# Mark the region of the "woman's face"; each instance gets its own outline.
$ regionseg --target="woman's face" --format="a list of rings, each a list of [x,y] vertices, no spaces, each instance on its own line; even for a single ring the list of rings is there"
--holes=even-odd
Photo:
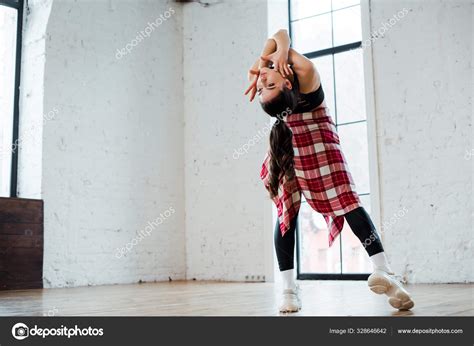
[[[285,84],[290,90],[292,87],[291,82],[287,79],[283,77],[280,73],[275,71],[273,68],[265,67],[261,68],[259,77],[257,81],[257,94],[258,92],[260,102],[264,103],[272,99],[278,95]]]

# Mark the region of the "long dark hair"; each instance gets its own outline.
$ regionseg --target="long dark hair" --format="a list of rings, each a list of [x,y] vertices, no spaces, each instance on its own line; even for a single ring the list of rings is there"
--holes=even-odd
[[[298,103],[298,98],[299,92],[296,81],[293,85],[293,90],[284,86],[281,92],[274,98],[261,104],[263,110],[271,116],[278,118],[272,127],[269,140],[270,141],[269,182],[269,191],[272,198],[278,195],[278,188],[280,179],[285,176],[288,181],[294,179],[295,175],[294,168],[294,154],[292,142],[292,132],[283,120],[283,116],[291,114],[295,110]]]

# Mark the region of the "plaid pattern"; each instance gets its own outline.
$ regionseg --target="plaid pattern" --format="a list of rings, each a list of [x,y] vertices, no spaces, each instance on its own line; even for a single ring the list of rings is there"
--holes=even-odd
[[[294,164],[296,179],[288,182],[284,176],[280,182],[279,193],[272,199],[277,208],[281,231],[283,236],[287,231],[291,221],[298,213],[301,203],[301,194],[303,194],[309,205],[316,211],[323,215],[328,226],[329,234],[329,247],[342,230],[344,223],[344,214],[362,205],[340,146],[339,138],[328,108],[318,108],[311,112],[289,115],[284,120],[293,133]],[[260,176],[268,191],[269,165],[269,153],[267,153],[264,160]]]

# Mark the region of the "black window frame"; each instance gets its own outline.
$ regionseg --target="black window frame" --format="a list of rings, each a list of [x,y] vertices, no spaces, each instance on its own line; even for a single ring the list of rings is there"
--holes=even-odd
[[[10,198],[18,198],[18,167],[19,149],[14,143],[18,143],[19,135],[19,108],[20,86],[21,64],[21,55],[23,22],[24,0],[0,0],[0,6],[12,8],[17,10],[17,26],[15,67],[14,90],[13,117],[12,140],[12,144],[11,148],[16,148],[12,151],[11,164],[10,191]]]
[[[342,273],[342,234],[339,235],[341,266],[341,273],[302,273],[301,268],[300,237],[299,222],[297,221],[295,230],[296,236],[296,251],[297,273],[297,279],[302,280],[367,280],[370,274],[364,273]],[[312,59],[324,56],[330,55],[332,56],[333,70],[333,85],[336,86],[335,75],[335,65],[334,58],[335,54],[357,49],[362,47],[362,41],[358,41],[351,43],[315,51],[309,52],[302,54],[309,59]],[[292,0],[288,0],[288,28],[290,39],[292,39],[292,27],[291,4]],[[335,102],[334,106],[336,109],[334,110],[336,127],[343,125],[347,125],[355,123],[367,121],[367,119],[337,124],[337,100],[335,94]],[[336,11],[355,6],[361,6],[361,2],[357,5],[353,5],[339,9]],[[369,193],[360,193],[357,195],[361,196],[370,195],[370,191]],[[333,21],[331,21],[332,31],[332,35],[334,34]],[[331,13],[333,13],[332,6],[332,0],[331,3]]]

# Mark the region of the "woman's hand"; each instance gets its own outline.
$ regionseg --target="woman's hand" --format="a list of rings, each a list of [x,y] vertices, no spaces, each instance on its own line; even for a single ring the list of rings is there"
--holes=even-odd
[[[251,83],[247,90],[246,90],[244,95],[246,95],[250,93],[249,97],[249,101],[252,102],[257,92],[257,82],[260,72],[258,69],[250,69],[248,73],[248,78]]]
[[[261,60],[262,60],[266,63],[272,62],[275,71],[280,72],[281,75],[286,78],[290,75],[293,75],[293,71],[291,69],[288,64],[288,51],[283,49],[278,49],[273,53],[265,56],[261,56]]]

